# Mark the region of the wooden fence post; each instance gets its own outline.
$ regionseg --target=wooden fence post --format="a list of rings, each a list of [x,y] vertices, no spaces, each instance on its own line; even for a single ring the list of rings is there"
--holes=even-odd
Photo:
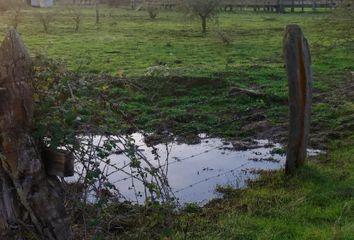
[[[306,154],[309,133],[312,98],[312,81],[311,58],[308,43],[303,34],[299,26],[295,25],[287,25],[284,38],[284,54],[288,78],[289,96],[289,132],[288,147],[286,163],[286,174],[291,174],[299,167],[303,165],[306,158]]]
[[[18,33],[14,30],[10,30],[6,36],[0,48],[0,172],[0,239],[22,239],[17,235],[26,230],[34,230],[42,239],[57,240],[63,240],[72,239],[69,225],[64,206],[61,185],[57,177],[47,175],[40,153],[31,136],[33,116],[32,81],[33,68],[30,56]]]

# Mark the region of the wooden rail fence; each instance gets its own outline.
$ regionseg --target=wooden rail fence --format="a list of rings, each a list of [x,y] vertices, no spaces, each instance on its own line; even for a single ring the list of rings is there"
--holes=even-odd
[[[238,10],[242,11],[248,9],[255,11],[282,12],[288,9],[295,12],[295,9],[300,9],[302,12],[306,9],[310,9],[315,12],[319,8],[328,9],[332,9],[342,2],[342,0],[220,0],[220,9],[226,11],[231,11]],[[143,4],[145,0],[103,0],[100,2],[118,6],[124,6],[133,8],[137,8]],[[180,0],[156,0],[152,1],[160,7],[166,9],[174,8],[180,4]],[[76,0],[76,2],[80,2],[83,4],[94,4],[94,1],[86,0],[82,0],[80,1]]]

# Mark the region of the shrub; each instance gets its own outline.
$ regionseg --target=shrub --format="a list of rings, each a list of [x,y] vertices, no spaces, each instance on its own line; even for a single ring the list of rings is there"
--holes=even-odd
[[[49,32],[49,27],[51,22],[53,21],[54,17],[54,13],[47,11],[49,12],[41,12],[37,13],[37,18],[38,16],[39,21],[43,27],[44,32],[47,33]]]
[[[79,31],[82,20],[82,15],[83,15],[81,6],[77,5],[68,5],[67,9],[68,13],[69,14],[71,19],[73,20],[74,24],[74,31],[77,32]]]
[[[205,33],[207,29],[207,20],[209,19],[217,16],[219,12],[219,0],[186,0],[182,1],[182,9],[184,9],[190,15],[192,15],[200,18],[202,27],[202,32]]]
[[[227,33],[223,31],[219,30],[217,31],[217,35],[222,42],[226,45],[230,45],[232,43],[232,39],[230,35]]]
[[[159,4],[158,0],[145,0],[144,2],[144,6],[143,6],[146,11],[148,12],[150,19],[155,19],[157,16],[159,12]]]

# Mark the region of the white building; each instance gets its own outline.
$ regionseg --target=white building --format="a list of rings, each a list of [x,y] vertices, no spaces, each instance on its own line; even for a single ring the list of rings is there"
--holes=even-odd
[[[53,6],[53,0],[31,0],[31,6],[36,7],[48,7]]]

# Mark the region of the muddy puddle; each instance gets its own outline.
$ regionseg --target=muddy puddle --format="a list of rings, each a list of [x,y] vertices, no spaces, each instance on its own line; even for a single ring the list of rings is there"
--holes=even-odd
[[[229,142],[219,138],[210,138],[205,135],[200,135],[201,141],[196,144],[182,144],[175,141],[164,144],[160,144],[150,147],[145,144],[143,135],[137,133],[130,136],[136,147],[136,151],[149,160],[150,167],[153,166],[162,171],[167,178],[171,193],[171,197],[175,197],[181,205],[192,202],[202,205],[214,198],[222,196],[215,191],[217,186],[230,186],[236,188],[242,188],[247,186],[247,180],[256,178],[258,170],[273,170],[283,168],[285,163],[285,156],[281,150],[282,146],[277,143],[273,143],[267,140],[254,140],[251,142]],[[141,181],[137,178],[131,177],[134,175],[138,176],[140,174],[129,166],[131,160],[123,152],[119,151],[109,155],[110,164],[115,168],[100,163],[100,167],[108,177],[109,182],[114,184],[124,198],[129,201],[136,203],[143,203],[145,199],[146,189]],[[83,168],[77,165],[77,170],[81,171]],[[311,151],[311,155],[318,152]],[[116,171],[121,168],[124,171]],[[148,165],[143,163],[143,167]],[[147,175],[146,178],[152,177]]]

